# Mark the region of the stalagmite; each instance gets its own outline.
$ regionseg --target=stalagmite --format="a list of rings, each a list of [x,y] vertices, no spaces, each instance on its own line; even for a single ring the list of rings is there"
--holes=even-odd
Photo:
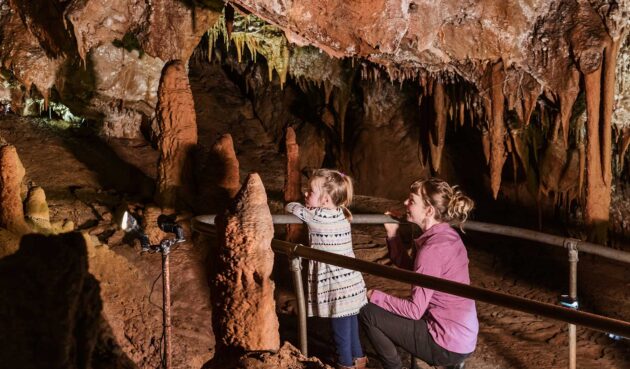
[[[25,174],[25,170],[19,158],[15,147],[11,145],[0,146],[0,227],[19,234],[28,233],[30,229],[25,221],[22,201],[21,197],[22,183]]]
[[[33,226],[46,229],[51,228],[49,209],[47,204],[44,190],[40,187],[37,186],[30,189],[28,196],[25,202],[25,218],[30,221]]]
[[[445,141],[446,131],[447,116],[446,101],[444,87],[442,83],[436,82],[433,88],[433,104],[436,116],[434,124],[430,133],[430,140],[431,159],[432,167],[435,172],[439,172],[444,145]]]
[[[232,138],[230,134],[224,134],[217,139],[210,149],[206,156],[203,166],[198,175],[199,200],[197,206],[199,212],[219,212],[224,210],[240,189],[240,185],[239,162],[236,156]]]
[[[286,136],[286,174],[284,188],[284,199],[286,203],[296,201],[300,201],[302,197],[301,190],[301,179],[299,157],[299,147],[296,140],[296,135],[294,129],[288,126]],[[303,231],[303,225],[299,224],[295,224],[293,225],[287,225],[287,231],[286,240],[290,242],[299,242]]]
[[[243,351],[275,351],[279,350],[279,325],[275,310],[274,291],[274,283],[270,278],[274,261],[274,255],[271,249],[271,241],[274,233],[272,220],[264,187],[258,174],[253,173],[249,175],[228,212],[216,219],[219,246],[216,264],[217,275],[212,279],[213,313],[213,324],[217,344],[216,355],[227,353],[239,353]]]
[[[185,65],[180,61],[173,61],[164,67],[158,91],[158,103],[156,109],[156,113],[159,130],[158,135],[158,148],[160,155],[158,167],[157,190],[155,196],[156,202],[164,208],[183,208],[181,201],[191,204],[190,196],[195,192],[191,187],[193,182],[191,163],[193,151],[197,143],[197,129],[193,98],[188,79]]]
[[[491,87],[492,117],[490,127],[490,144],[491,148],[490,163],[490,168],[491,186],[494,198],[496,199],[500,188],[502,169],[506,159],[505,144],[504,145],[505,123],[503,118],[504,108],[504,101],[503,86],[504,78],[503,63],[499,62],[492,66]]]

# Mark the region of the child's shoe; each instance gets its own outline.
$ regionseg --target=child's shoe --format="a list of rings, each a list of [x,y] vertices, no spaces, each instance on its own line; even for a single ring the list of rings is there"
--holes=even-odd
[[[356,369],[356,367],[354,366],[345,366],[340,364],[336,364],[336,369]]]
[[[365,357],[362,357],[354,359],[354,365],[355,369],[366,369],[368,361],[367,356],[363,356]]]

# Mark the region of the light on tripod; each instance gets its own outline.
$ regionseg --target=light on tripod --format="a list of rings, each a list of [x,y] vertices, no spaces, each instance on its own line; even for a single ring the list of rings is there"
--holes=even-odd
[[[136,219],[126,210],[121,218],[120,227],[126,232],[135,234],[140,240],[142,247],[142,251],[156,252],[160,252],[162,256],[163,294],[163,310],[164,348],[164,357],[165,369],[171,369],[171,317],[170,309],[171,305],[170,300],[170,277],[169,256],[172,246],[185,241],[183,227],[176,222],[176,215],[160,215],[157,220],[157,225],[163,232],[175,234],[175,238],[164,238],[159,245],[151,245],[148,237]]]
[[[121,223],[120,225],[122,230],[126,232],[130,232],[139,230],[139,226],[137,220],[127,211],[125,211],[122,217]]]
[[[120,225],[121,229],[128,233],[135,233],[137,238],[140,240],[141,246],[143,251],[149,251],[151,248],[150,242],[148,237],[140,226],[137,220],[127,211],[125,211],[121,219]]]

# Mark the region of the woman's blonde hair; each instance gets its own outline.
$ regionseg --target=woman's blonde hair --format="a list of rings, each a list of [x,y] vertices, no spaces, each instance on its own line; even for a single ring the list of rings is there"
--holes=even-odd
[[[410,187],[410,191],[423,199],[425,206],[432,206],[435,210],[435,220],[442,222],[453,222],[460,225],[466,221],[470,212],[474,206],[474,201],[462,193],[457,186],[450,186],[446,181],[432,177],[427,179],[417,180]]]
[[[322,179],[320,185],[323,192],[329,195],[334,205],[342,208],[342,210],[348,220],[352,220],[352,215],[348,208],[352,201],[353,197],[353,182],[351,178],[340,171],[329,169],[316,169],[312,174],[308,182],[311,183],[318,179]]]

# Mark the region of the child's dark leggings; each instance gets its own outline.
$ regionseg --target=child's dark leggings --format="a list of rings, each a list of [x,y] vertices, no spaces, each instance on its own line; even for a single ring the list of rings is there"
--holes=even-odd
[[[354,358],[359,358],[364,356],[361,346],[359,336],[358,315],[352,315],[352,316],[337,318],[330,318],[333,333],[333,337],[335,342],[338,356],[338,363],[344,366],[354,366]]]

